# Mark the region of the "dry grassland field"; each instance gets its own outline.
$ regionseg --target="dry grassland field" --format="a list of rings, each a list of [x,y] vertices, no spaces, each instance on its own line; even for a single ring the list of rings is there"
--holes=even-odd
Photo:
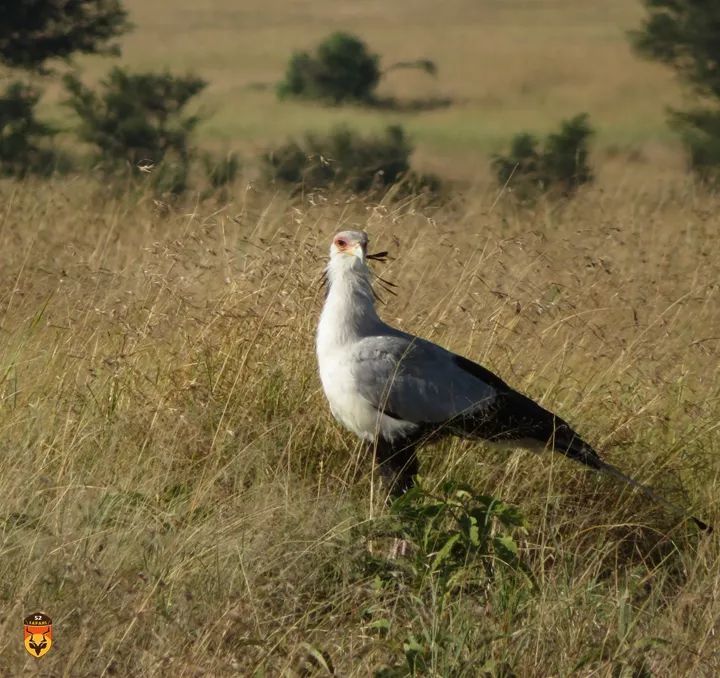
[[[437,495],[447,480],[461,481],[518,509],[525,525],[510,530],[522,567],[505,567],[490,554],[445,566],[434,549],[387,558],[390,519],[364,448],[331,418],[317,375],[313,336],[323,299],[322,274],[332,233],[348,227],[369,231],[372,249],[389,250],[392,260],[372,266],[396,286],[397,297],[380,292],[383,319],[475,359],[568,421],[611,462],[716,526],[720,521],[720,197],[692,182],[664,118],[666,105],[682,101],[683,91],[667,71],[633,57],[624,34],[642,18],[641,6],[628,0],[489,2],[263,2],[131,0],[127,3],[137,30],[124,39],[124,62],[136,67],[192,68],[211,83],[201,102],[211,114],[199,131],[199,143],[250,151],[310,128],[323,131],[341,120],[369,130],[399,119],[416,141],[418,165],[463,179],[449,201],[373,199],[332,193],[295,196],[242,175],[223,199],[187,194],[169,205],[141,192],[112,190],[93,174],[0,183],[0,676],[264,676],[711,677],[720,675],[720,551],[717,539],[636,492],[561,457],[449,440],[421,450],[421,485]],[[426,56],[438,61],[438,79],[403,72],[383,87],[403,97],[451,96],[452,107],[410,115],[279,102],[259,85],[279,79],[289,53],[339,28],[351,28],[389,61]],[[600,130],[592,148],[597,180],[571,200],[520,207],[488,178],[488,156],[522,128],[543,133],[579,111],[588,111]],[[39,609],[54,619],[54,648],[36,660],[22,648],[22,618]],[[109,60],[81,60],[88,73],[101,74]],[[51,99],[47,111],[70,125]]]

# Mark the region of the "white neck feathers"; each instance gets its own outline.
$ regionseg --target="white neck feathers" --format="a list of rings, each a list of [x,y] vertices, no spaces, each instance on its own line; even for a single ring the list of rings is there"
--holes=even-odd
[[[318,351],[328,350],[345,345],[365,336],[375,333],[382,324],[375,310],[375,300],[370,280],[370,272],[365,263],[353,256],[339,255],[331,259],[327,271],[329,289],[319,322],[317,340]]]

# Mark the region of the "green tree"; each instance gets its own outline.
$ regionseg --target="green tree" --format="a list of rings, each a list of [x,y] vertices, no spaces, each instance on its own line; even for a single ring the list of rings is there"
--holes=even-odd
[[[121,0],[9,0],[0,4],[0,63],[11,68],[23,68],[31,70],[41,70],[47,61],[56,58],[66,59],[77,53],[117,53],[119,49],[114,39],[130,28]]]
[[[0,4],[0,65],[10,69],[20,68],[34,73],[47,71],[46,63],[53,59],[67,59],[77,53],[115,53],[119,51],[114,39],[130,28],[121,0],[9,0]],[[46,172],[55,167],[56,155],[49,150],[46,143],[55,134],[55,130],[37,119],[35,110],[43,92],[37,85],[16,80],[8,84],[0,95],[0,173],[22,176],[29,171]]]
[[[631,38],[636,49],[643,55],[670,65],[684,79],[701,93],[720,98],[720,4],[715,0],[644,0],[648,14],[640,30],[631,33]]]
[[[720,4],[715,0],[644,0],[648,14],[639,30],[631,33],[631,39],[637,51],[643,56],[667,64],[702,97],[710,102],[701,108],[689,111],[670,111],[670,123],[679,131],[688,150],[691,167],[706,179],[717,179],[720,174]]]
[[[35,109],[41,93],[35,88],[20,82],[11,82],[0,95],[0,174],[22,176],[31,171],[47,172],[54,167],[52,154],[43,147],[43,141],[55,132],[52,128],[35,118]]]
[[[278,86],[278,93],[282,98],[287,96],[322,99],[338,103],[345,101],[358,101],[367,102],[372,99],[374,90],[380,78],[379,57],[369,51],[365,43],[355,36],[347,33],[338,32],[329,36],[318,46],[314,55],[304,52],[294,52],[287,69],[285,80]]]

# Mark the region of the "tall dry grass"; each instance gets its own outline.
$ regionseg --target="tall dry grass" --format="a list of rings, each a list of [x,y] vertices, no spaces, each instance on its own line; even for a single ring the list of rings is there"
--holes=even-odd
[[[573,423],[608,459],[717,524],[720,418],[718,200],[679,183],[646,188],[606,185],[584,191],[574,203],[520,210],[491,190],[443,207],[316,196],[293,200],[238,185],[233,202],[165,206],[141,195],[115,195],[90,180],[2,184],[0,235],[0,529],[0,675],[80,676],[373,675],[400,675],[415,644],[426,654],[425,675],[713,676],[719,673],[720,560],[717,543],[638,495],[563,459],[455,442],[429,447],[420,455],[427,487],[458,477],[519,507],[530,523],[520,550],[538,585],[502,576],[481,590],[461,589],[449,596],[430,575],[418,589],[368,568],[366,536],[379,507],[370,504],[371,468],[358,443],[330,419],[316,375],[312,336],[322,296],[319,284],[329,236],[339,228],[360,227],[396,258],[381,270],[399,289],[380,310],[386,319],[478,360]],[[55,623],[55,648],[36,661],[22,649],[22,617],[41,608]]]

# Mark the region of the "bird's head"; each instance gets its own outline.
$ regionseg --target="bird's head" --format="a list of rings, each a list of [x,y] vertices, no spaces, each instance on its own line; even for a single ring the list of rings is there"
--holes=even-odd
[[[348,265],[353,265],[358,263],[365,264],[365,260],[367,255],[368,235],[363,231],[356,231],[348,230],[339,232],[334,237],[330,249],[330,259],[331,265],[336,262]]]
[[[330,248],[330,259],[326,271],[327,280],[331,283],[340,278],[364,283],[372,293],[371,279],[374,277],[368,266],[368,260],[386,262],[388,253],[386,251],[368,254],[367,249],[369,241],[367,233],[360,231],[346,230],[338,233],[334,236]]]

